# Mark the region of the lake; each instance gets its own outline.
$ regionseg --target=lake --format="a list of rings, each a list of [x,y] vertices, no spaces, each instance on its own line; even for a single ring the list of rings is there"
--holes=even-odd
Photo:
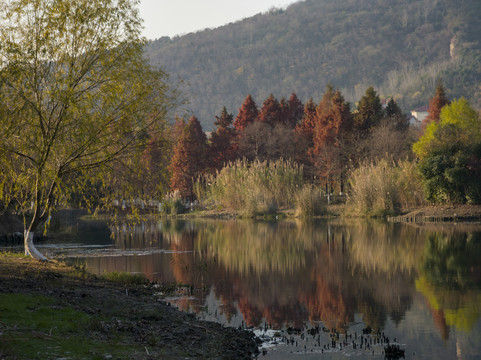
[[[115,271],[145,274],[148,279],[165,284],[182,284],[175,295],[164,299],[183,311],[195,313],[198,318],[215,321],[230,326],[251,328],[265,338],[266,359],[305,359],[384,358],[383,351],[387,341],[398,344],[404,350],[406,359],[481,359],[481,224],[434,224],[430,225],[392,224],[354,220],[278,221],[224,220],[163,221],[135,224],[110,225],[102,221],[83,221],[78,219],[67,226],[50,241],[39,246],[40,250],[52,257],[67,257],[73,262],[85,262],[89,271],[98,274]]]

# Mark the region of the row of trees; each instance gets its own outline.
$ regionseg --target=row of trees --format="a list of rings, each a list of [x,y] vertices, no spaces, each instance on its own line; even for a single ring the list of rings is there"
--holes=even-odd
[[[380,98],[372,87],[367,89],[365,95],[361,98],[355,111],[351,111],[351,106],[345,100],[340,91],[328,84],[326,91],[318,105],[311,98],[305,105],[300,101],[294,92],[288,100],[283,98],[279,101],[271,94],[259,108],[250,94],[246,97],[235,119],[225,107],[215,121],[216,128],[208,140],[195,116],[186,123],[183,119],[178,119],[174,131],[174,147],[171,167],[172,175],[171,186],[173,190],[178,190],[183,197],[193,197],[192,190],[193,181],[200,175],[206,173],[214,173],[229,162],[241,158],[273,161],[281,158],[294,160],[304,166],[306,176],[325,187],[327,191],[331,191],[337,186],[342,193],[344,188],[347,172],[354,164],[358,164],[367,157],[379,157],[391,152],[400,157],[407,153],[408,125],[407,119],[393,99],[389,100],[387,106],[383,107]]]
[[[339,91],[329,85],[318,105],[311,99],[303,105],[294,93],[288,100],[283,99],[279,101],[272,95],[267,98],[259,109],[252,96],[248,95],[240,108],[236,119],[224,108],[215,121],[216,129],[208,140],[196,118],[192,117],[187,124],[181,119],[176,123],[173,155],[170,167],[172,174],[171,188],[178,191],[183,198],[194,198],[193,183],[200,175],[213,174],[229,162],[242,158],[249,160],[272,161],[280,158],[291,159],[302,165],[308,181],[324,188],[327,194],[335,189],[343,193],[351,170],[361,167],[384,166],[379,161],[386,158],[403,169],[395,170],[391,174],[403,173],[404,180],[399,179],[402,188],[392,191],[392,196],[397,193],[425,194],[427,200],[434,203],[452,202],[461,203],[481,203],[481,126],[478,112],[463,98],[449,102],[443,84],[439,81],[429,105],[428,116],[424,119],[420,129],[410,128],[406,117],[392,98],[383,106],[379,97],[372,87],[368,88],[353,112]],[[408,164],[400,160],[410,160],[417,164],[418,173]],[[419,195],[411,196],[418,203]]]

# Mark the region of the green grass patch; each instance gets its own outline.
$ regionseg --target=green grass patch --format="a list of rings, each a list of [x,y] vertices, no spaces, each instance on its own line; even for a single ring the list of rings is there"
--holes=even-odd
[[[147,283],[148,281],[143,275],[137,274],[133,274],[126,272],[110,272],[102,275],[101,278],[118,284],[125,285],[142,285]]]
[[[87,314],[77,311],[70,307],[62,305],[52,298],[22,294],[0,294],[0,355],[11,355],[18,359],[57,359],[61,358],[78,359],[104,359],[106,355],[123,356],[122,346],[104,341],[98,340],[91,336],[91,325],[94,320]]]
[[[28,256],[25,256],[24,252],[18,252],[4,251],[0,251],[0,256],[11,258],[25,258]]]

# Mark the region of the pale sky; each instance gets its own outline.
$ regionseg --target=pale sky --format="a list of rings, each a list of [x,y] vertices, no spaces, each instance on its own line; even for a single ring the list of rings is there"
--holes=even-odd
[[[140,12],[140,16],[144,19],[144,30],[143,34],[147,39],[151,40],[166,36],[171,37],[209,28],[213,28],[243,19],[268,10],[273,7],[285,7],[290,4],[296,2],[296,0],[141,0],[139,8]]]

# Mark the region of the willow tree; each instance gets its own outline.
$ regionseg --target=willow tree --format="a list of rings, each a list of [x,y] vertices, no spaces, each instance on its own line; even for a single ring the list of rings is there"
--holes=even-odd
[[[97,175],[97,183],[105,183],[105,178],[98,176],[115,162],[128,159],[133,164],[132,157],[139,153],[148,136],[163,126],[163,120],[171,103],[166,85],[166,74],[151,69],[143,55],[142,26],[134,0],[0,0],[0,134],[1,198],[5,204],[24,216],[25,253],[37,259],[47,259],[33,245],[33,233],[48,217],[52,207],[68,198],[69,192],[89,192],[94,181],[86,181],[87,177]]]

